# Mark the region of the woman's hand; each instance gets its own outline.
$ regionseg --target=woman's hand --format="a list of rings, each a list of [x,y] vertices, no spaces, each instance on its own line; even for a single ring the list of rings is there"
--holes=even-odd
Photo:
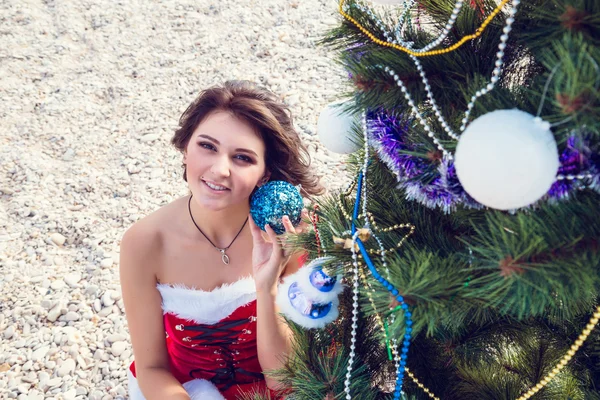
[[[285,235],[278,236],[268,224],[265,227],[267,238],[264,237],[263,232],[255,223],[250,215],[249,220],[250,227],[253,238],[253,250],[252,255],[253,273],[256,286],[257,292],[265,292],[276,294],[278,280],[282,273],[290,257],[286,253],[286,235],[299,234],[304,232],[310,227],[306,221],[308,217],[308,211],[302,210],[302,222],[294,228],[288,216],[283,216],[283,224],[286,230]]]
[[[301,220],[297,227],[293,226],[290,219],[287,215],[282,218],[282,221],[285,228],[287,234],[299,234],[307,232],[310,227],[308,223],[310,220],[307,209],[303,209],[301,215]]]

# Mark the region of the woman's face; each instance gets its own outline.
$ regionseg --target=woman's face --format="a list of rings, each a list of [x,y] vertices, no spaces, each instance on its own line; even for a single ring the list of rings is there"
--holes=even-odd
[[[232,206],[247,203],[249,197],[256,186],[268,176],[265,163],[265,146],[262,140],[250,125],[236,118],[228,112],[218,111],[208,115],[199,125],[194,132],[184,152],[184,163],[186,167],[188,185],[195,199],[206,208],[216,211]]]

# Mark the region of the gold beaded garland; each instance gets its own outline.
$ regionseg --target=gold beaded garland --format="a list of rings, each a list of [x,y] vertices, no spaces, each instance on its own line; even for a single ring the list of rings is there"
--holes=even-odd
[[[587,338],[598,322],[598,315],[600,315],[600,305],[598,305],[595,312],[586,327],[579,336],[578,338],[559,362],[557,366],[546,376],[533,388],[529,390],[523,395],[516,400],[527,400],[549,383],[569,362]]]
[[[346,0],[340,0],[339,9],[339,13],[347,20],[353,24],[375,43],[385,47],[390,47],[417,57],[431,56],[443,54],[451,52],[462,46],[463,44],[480,36],[489,24],[509,1],[510,0],[502,0],[489,16],[484,20],[479,28],[473,34],[465,36],[456,43],[448,48],[428,51],[426,52],[416,52],[405,47],[396,44],[383,41],[375,37],[375,35],[369,31],[343,10],[343,6]]]
[[[534,387],[530,389],[523,395],[516,400],[526,400],[532,397],[558,375],[562,369],[566,366],[587,338],[598,321],[597,315],[600,315],[600,304],[597,309],[586,328],[591,326],[591,329],[584,329],[578,338],[565,355],[546,377],[541,379]],[[411,373],[407,366],[405,370],[414,383],[421,389],[431,398],[435,400],[440,400]],[[361,278],[368,288],[367,292],[369,299],[374,311],[376,311],[376,307],[373,298],[371,294],[374,290],[371,285],[361,267],[360,272]],[[375,312],[375,317],[384,335],[385,331],[383,321],[379,313]],[[359,267],[363,265],[359,263]]]

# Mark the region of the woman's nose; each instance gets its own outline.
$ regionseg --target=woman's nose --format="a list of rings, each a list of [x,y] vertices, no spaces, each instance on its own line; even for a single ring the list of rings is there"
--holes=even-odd
[[[217,157],[211,167],[211,172],[215,174],[216,176],[225,177],[229,177],[230,173],[230,166],[228,157]]]

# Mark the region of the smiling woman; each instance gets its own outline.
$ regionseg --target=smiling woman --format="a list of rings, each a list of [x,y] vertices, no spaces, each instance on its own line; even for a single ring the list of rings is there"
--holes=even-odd
[[[297,270],[301,263],[301,255],[285,258],[279,241],[272,229],[266,225],[267,240],[249,215],[249,198],[256,189],[270,180],[285,180],[294,185],[301,185],[304,196],[318,195],[323,189],[310,171],[308,154],[293,127],[289,111],[270,93],[248,82],[226,82],[223,86],[213,87],[202,92],[183,114],[172,142],[183,155],[184,176],[191,194],[167,205],[134,224],[125,234],[121,243],[120,273],[123,296],[135,359],[129,370],[130,399],[134,400],[153,399],[237,399],[241,393],[270,390],[275,396],[283,389],[276,380],[264,377],[263,371],[280,368],[290,348],[290,330],[278,313],[276,299],[279,279]],[[284,217],[287,234],[299,233],[307,224],[295,227]]]
[[[183,153],[200,122],[206,119],[210,114],[220,111],[227,113],[239,122],[246,123],[263,142],[266,167],[271,173],[271,180],[282,180],[301,185],[303,190],[303,195],[312,195],[321,193],[323,189],[315,175],[310,172],[310,158],[306,149],[294,128],[290,112],[276,97],[273,93],[258,88],[252,83],[245,81],[231,81],[225,83],[223,88],[211,88],[207,90],[192,103],[183,114],[180,120],[180,127],[176,132],[172,140],[172,144]],[[183,178],[187,181],[187,171],[184,164]],[[213,144],[218,144],[209,133],[205,133],[213,140]],[[258,154],[254,152],[257,159]]]
[[[207,115],[194,131],[183,150],[185,173],[185,177],[191,192],[195,195],[194,200],[208,210],[217,211],[228,208],[231,204],[238,204],[250,195],[256,186],[256,182],[263,183],[269,179],[270,173],[265,164],[265,144],[254,128],[227,111],[216,110]]]

